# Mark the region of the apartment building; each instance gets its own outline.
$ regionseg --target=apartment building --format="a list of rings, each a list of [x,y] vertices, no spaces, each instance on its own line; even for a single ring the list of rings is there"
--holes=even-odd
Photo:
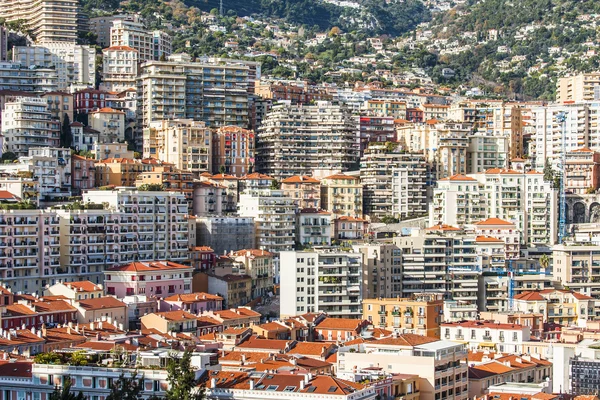
[[[419,398],[423,400],[438,400],[452,398],[459,400],[466,400],[468,396],[468,374],[467,349],[465,345],[412,334],[403,334],[396,337],[386,338],[365,342],[361,344],[338,348],[337,376],[348,379],[354,377],[356,371],[378,365],[382,373],[407,374],[418,376]]]
[[[523,292],[514,297],[514,310],[517,311],[542,314],[545,322],[552,324],[585,327],[588,320],[596,320],[596,314],[595,310],[596,304],[594,298],[571,290],[546,289],[539,291],[535,291]]]
[[[96,162],[95,179],[98,187],[105,186],[113,186],[117,187],[121,186],[130,187],[135,187],[137,178],[144,172],[149,172],[153,170],[153,166],[150,164],[143,163],[138,160],[127,158],[110,158]]]
[[[263,98],[278,101],[287,100],[294,104],[299,104],[308,105],[315,101],[331,101],[332,95],[327,92],[325,88],[312,85],[305,81],[287,81],[283,80],[271,81],[262,80],[255,85],[254,93]]]
[[[212,134],[204,122],[187,119],[177,119],[173,120],[163,120],[151,122],[148,128],[143,129],[143,158],[156,158],[164,162],[173,164],[177,169],[190,172],[198,175],[203,172],[209,172],[212,167]]]
[[[45,99],[30,97],[16,97],[5,102],[2,114],[1,131],[4,138],[3,142],[4,152],[12,152],[19,156],[27,156],[30,147],[58,147],[60,136],[60,122],[51,119],[51,114],[48,110],[48,104]]]
[[[395,119],[406,119],[407,106],[406,101],[397,100],[389,99],[371,99],[364,102],[364,107],[368,113],[385,116],[391,117]]]
[[[17,62],[26,67],[30,68],[39,67],[55,69],[58,75],[58,90],[65,91],[69,91],[75,88],[95,87],[96,83],[96,55],[94,46],[80,45],[74,43],[56,41],[30,46],[14,46],[12,56],[13,62]]]
[[[377,327],[399,333],[409,333],[440,339],[440,323],[442,322],[444,303],[442,294],[426,294],[416,294],[409,298],[402,298],[398,297],[390,298],[375,298],[363,299],[363,314],[362,318],[367,320],[372,324]]]
[[[281,190],[283,190],[285,196],[289,197],[295,200],[299,209],[310,208],[315,209],[319,209],[321,205],[320,199],[321,195],[321,185],[319,180],[308,176],[292,176],[281,181]]]
[[[333,220],[333,238],[338,241],[351,240],[361,240],[366,238],[368,234],[368,226],[369,222],[365,219],[361,218],[345,216],[341,216]]]
[[[243,249],[256,249],[256,239],[254,219],[250,217],[224,216],[197,217],[197,245],[208,246],[214,249],[215,254],[222,254]]]
[[[299,209],[296,218],[296,242],[303,246],[327,246],[331,245],[332,229],[331,213],[313,208],[302,208],[304,209]]]
[[[128,46],[112,46],[102,50],[102,78],[101,89],[108,91],[119,92],[136,87],[136,80],[138,73],[139,53],[136,49]]]
[[[404,154],[390,149],[384,144],[372,144],[365,151],[360,164],[360,176],[363,187],[364,213],[372,218],[379,219],[386,216],[408,217],[409,215],[422,214],[425,207],[426,193],[426,166],[424,157],[419,154]],[[394,209],[400,211],[397,215],[393,213]],[[397,185],[394,185],[394,179]]]
[[[333,250],[318,250],[314,251],[284,251],[280,253],[280,268],[281,276],[286,278],[281,280],[280,288],[281,298],[281,316],[294,316],[310,312],[324,312],[330,317],[360,318],[362,314],[361,301],[362,303],[361,280],[363,265],[363,255],[359,253],[350,253]]]
[[[526,173],[502,169],[490,169],[483,174],[459,175],[439,180],[433,191],[433,200],[430,206],[430,215],[429,219],[431,224],[440,223],[453,226],[463,226],[476,223],[487,218],[498,218],[514,224],[521,235],[521,241],[528,246],[555,244],[556,236],[557,195],[550,182],[545,182],[541,173],[530,172]]]
[[[193,215],[202,217],[211,215],[214,216],[222,215],[228,212],[236,212],[237,198],[229,193],[226,188],[219,185],[208,182],[190,182],[193,188],[192,200],[193,206]]]
[[[61,124],[64,123],[65,115],[69,117],[69,121],[74,121],[74,101],[73,96],[71,93],[56,91],[58,92],[47,92],[40,94],[40,98],[46,99],[48,103],[48,110],[51,114],[51,118],[55,120],[60,120]]]
[[[168,61],[151,61],[141,65],[138,83],[138,121],[140,127],[148,127],[151,121],[188,118],[197,121],[204,121],[209,127],[214,128],[233,125],[247,128],[249,123],[248,116],[248,98],[249,66],[234,60],[223,60],[216,62],[192,62],[190,56],[181,54],[167,57]]]
[[[515,324],[503,324],[492,321],[460,321],[462,322],[442,323],[440,327],[443,339],[466,343],[469,348],[473,350],[481,348],[486,348],[500,352],[516,353],[520,353],[521,344],[530,340],[531,327],[527,326]]]
[[[468,304],[476,304],[478,296],[478,279],[480,268],[477,257],[475,236],[466,234],[460,229],[443,225],[437,225],[415,233],[411,236],[405,236],[394,238],[394,244],[402,250],[402,291],[404,296],[410,296],[416,293],[432,292],[445,293],[454,300]]]
[[[140,295],[153,296],[161,298],[181,294],[189,293],[191,289],[193,267],[168,261],[153,261],[139,262],[135,261],[127,264],[112,267],[104,271],[105,287],[106,293],[121,299],[127,296]]]
[[[586,148],[579,149],[567,152],[566,156],[565,175],[565,191],[579,195],[587,194],[590,190],[594,191],[600,188],[600,153]]]
[[[342,216],[362,218],[363,214],[363,187],[360,181],[359,177],[342,174],[334,174],[321,179],[321,208],[333,213],[334,218]]]
[[[110,29],[110,47],[119,46],[126,46],[137,50],[139,61],[144,62],[154,60],[154,38],[151,32],[148,32],[143,24],[129,19],[116,19],[112,21],[112,25]]]
[[[507,168],[508,164],[510,137],[476,132],[469,136],[469,146],[467,152],[467,169],[468,173],[480,173],[493,168]]]
[[[111,29],[115,20],[127,20],[135,22],[143,22],[139,14],[117,14],[115,15],[110,15],[90,18],[89,23],[91,32],[95,33],[97,37],[96,42],[103,48],[109,47],[111,43]]]
[[[585,103],[570,103],[536,107],[532,108],[533,122],[535,129],[530,146],[531,157],[535,168],[540,172],[546,164],[547,160],[556,168],[562,151],[562,139],[563,123],[556,120],[560,113],[565,113],[566,117],[564,125],[566,130],[565,135],[565,147],[568,152],[589,146],[592,150],[597,150],[595,146],[596,141],[590,140],[593,132],[590,126],[591,122],[590,113],[593,105]]]
[[[73,93],[74,99],[74,112],[82,114],[87,114],[93,111],[107,107],[107,101],[108,93],[105,91],[89,88],[85,89],[79,90]]]
[[[493,243],[491,240],[495,238],[501,240],[504,244],[504,253],[502,258],[505,260],[514,260],[519,258],[521,249],[520,242],[520,234],[513,223],[497,218],[488,218],[488,219],[475,223],[474,228],[475,233],[477,234],[480,242],[484,242]]]
[[[252,279],[251,292],[251,297],[254,298],[264,296],[273,291],[274,255],[266,250],[248,249],[243,249],[230,253],[229,257],[233,259],[235,268],[237,268],[237,273],[243,275],[248,275]]]
[[[183,193],[175,192],[169,192],[139,191],[128,188],[120,188],[112,190],[89,190],[83,194],[83,202],[90,202],[98,204],[108,203],[109,210],[113,210],[122,213],[119,219],[119,229],[113,228],[113,234],[120,234],[119,247],[120,262],[128,261],[169,260],[175,262],[183,262],[188,261],[189,236],[188,221],[188,205]],[[138,234],[136,243],[136,230]]]
[[[188,203],[189,211],[193,211],[194,193],[195,189],[193,175],[191,172],[184,171],[176,169],[172,164],[166,164],[159,165],[152,165],[152,170],[148,172],[144,172],[138,175],[136,179],[135,186],[138,187],[145,184],[157,184],[162,186],[165,190],[183,193]]]
[[[573,102],[596,101],[600,100],[600,73],[596,72],[592,72],[590,73],[584,73],[572,76],[559,78],[557,82],[557,102],[563,103],[568,102]]]
[[[78,36],[78,24],[79,4],[70,0],[5,0],[0,5],[0,17],[4,18],[7,22],[22,20],[26,21],[27,29],[31,31],[33,37],[37,43],[58,42],[65,42],[76,43]]]
[[[317,170],[332,172],[352,170],[359,160],[357,122],[349,107],[336,105],[326,102],[320,102],[312,106],[297,106],[287,102],[273,107],[263,121],[258,133],[261,139],[257,144],[257,170],[281,180],[291,176],[298,175],[304,176],[313,174]]]
[[[103,160],[111,158],[115,158],[118,159],[123,158],[130,159],[134,159],[134,150],[128,150],[128,146],[127,142],[123,143],[100,143],[96,140],[93,144],[91,151],[94,155],[96,160]]]
[[[93,129],[85,127],[82,123],[76,121],[71,123],[72,145],[76,150],[92,151],[96,142],[98,144],[99,132]]]
[[[58,90],[58,74],[56,70],[47,68],[30,69],[17,63],[0,61],[0,90],[23,91],[49,92]]]
[[[394,124],[394,117],[390,116],[373,116],[368,114],[366,115],[361,115],[359,119],[360,141],[360,156],[363,157],[365,151],[371,142],[396,142],[396,132]]]
[[[256,247],[260,249],[276,253],[283,251],[291,250],[295,243],[296,221],[296,212],[297,208],[293,200],[285,196],[281,190],[274,190],[268,189],[256,190],[252,189],[245,192],[240,195],[238,205],[239,209],[238,214],[242,217],[253,217],[256,231]]]
[[[64,200],[71,195],[73,166],[70,149],[47,147],[29,147],[28,156],[20,158],[20,163],[27,165],[29,169],[37,179],[39,184],[39,192],[41,201],[51,201]]]
[[[92,111],[88,114],[89,118],[89,126],[93,129],[99,132],[98,139],[100,143],[106,143],[123,142],[125,139],[125,112],[107,107]]]
[[[32,210],[12,210],[0,210],[0,261],[0,279],[16,293],[21,291],[28,293],[36,292],[41,295],[41,289],[48,284],[54,284],[60,279],[63,269],[60,263],[59,220],[56,213],[52,211]]]
[[[553,275],[562,285],[587,295],[595,297],[600,295],[600,255],[600,246],[587,243],[566,243],[555,245],[552,250],[553,268]]]
[[[352,246],[354,251],[363,254],[363,260],[364,264],[361,290],[365,298],[389,298],[402,296],[402,260],[401,251],[395,244],[370,242],[366,243],[356,244]]]
[[[255,161],[255,135],[254,131],[245,129],[238,126],[223,126],[213,131],[212,144],[212,173],[223,173],[240,177],[253,172]]]

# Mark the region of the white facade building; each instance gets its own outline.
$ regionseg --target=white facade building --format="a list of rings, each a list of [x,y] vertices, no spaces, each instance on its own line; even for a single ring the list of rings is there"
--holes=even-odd
[[[307,312],[325,312],[331,317],[342,317],[359,318],[362,314],[362,303],[361,280],[363,265],[363,254],[323,250],[315,251],[285,251],[280,254],[282,280],[281,281],[281,315],[292,316],[303,314]]]

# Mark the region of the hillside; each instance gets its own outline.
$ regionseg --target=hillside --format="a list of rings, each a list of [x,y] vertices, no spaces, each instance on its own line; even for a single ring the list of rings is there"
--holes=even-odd
[[[371,34],[386,34],[394,36],[403,34],[412,30],[421,22],[430,20],[431,16],[429,11],[420,0],[398,0],[394,1],[378,0],[361,0],[359,8],[344,7],[315,0],[223,0],[224,13],[228,15],[248,16],[253,15],[280,18],[287,22],[298,25],[315,26],[322,30],[327,31],[336,26],[346,31],[359,30]],[[110,12],[119,8],[120,4],[125,5],[127,9],[143,12],[150,14],[150,10],[161,11],[161,4],[169,6],[169,1],[141,0],[133,0],[121,2],[117,0],[81,0],[84,9],[92,14],[98,10]],[[213,9],[219,9],[220,0],[182,0],[187,6],[194,7],[207,12]]]
[[[485,0],[480,2],[470,1],[447,12],[436,15],[428,27],[432,35],[425,41],[427,49],[437,55],[436,60],[429,65],[429,71],[438,82],[442,81],[440,72],[444,68],[452,68],[456,73],[453,82],[488,82],[490,90],[500,91],[496,85],[503,85],[514,97],[553,99],[556,77],[573,71],[586,72],[598,69],[600,65],[595,49],[598,44],[597,16],[600,12],[600,2],[590,1],[535,0]]]

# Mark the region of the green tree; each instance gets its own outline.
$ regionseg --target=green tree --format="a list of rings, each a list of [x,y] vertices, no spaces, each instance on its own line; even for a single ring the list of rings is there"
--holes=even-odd
[[[552,168],[551,163],[549,159],[546,159],[545,165],[543,171],[543,177],[544,181],[548,182],[552,182],[554,179],[554,172]]]
[[[141,184],[138,188],[137,187],[138,191],[163,191],[164,189],[163,185],[159,184]]]
[[[65,377],[63,381],[62,387],[55,387],[55,389],[50,395],[49,400],[86,400],[84,395],[81,391],[76,395],[73,393],[71,393],[72,382],[70,377]]]
[[[276,190],[280,188],[280,186],[279,182],[275,179],[273,179],[270,186],[270,189]]]
[[[6,152],[2,154],[1,161],[4,163],[9,163],[13,162],[18,159],[17,155],[15,153],[11,152]]]
[[[223,165],[221,165],[219,169],[219,173],[224,175],[226,171],[226,167]]]
[[[71,353],[70,357],[69,362],[70,365],[81,366],[86,366],[88,363],[87,357],[84,350],[80,350],[82,351],[78,351]]]
[[[60,364],[61,362],[61,357],[58,353],[52,352],[48,352],[44,353],[40,353],[36,355],[35,355],[34,359],[35,363],[42,364]]]
[[[539,262],[541,267],[545,269],[547,269],[548,268],[550,263],[550,259],[548,255],[545,254],[541,256]]]
[[[71,129],[69,116],[65,113],[64,116],[61,130],[60,141],[60,146],[64,148],[68,148],[71,147],[73,138]]]
[[[112,386],[109,394],[106,398],[106,400],[139,400],[143,399],[142,392],[144,389],[144,383],[143,376],[138,378],[138,374],[136,370],[129,378],[122,373]]]
[[[176,354],[172,354],[167,364],[168,379],[169,387],[166,393],[166,400],[201,400],[205,399],[204,390],[198,386],[198,381],[195,377],[195,371],[191,366],[191,352],[187,350],[180,357]]]

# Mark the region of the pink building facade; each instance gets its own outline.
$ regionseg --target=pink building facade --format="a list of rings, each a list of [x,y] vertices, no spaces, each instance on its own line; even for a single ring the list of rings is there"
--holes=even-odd
[[[137,262],[115,267],[105,271],[105,280],[106,294],[114,296],[121,299],[126,296],[141,295],[152,297],[163,298],[178,294],[191,293],[192,273],[193,267],[167,261],[154,261],[152,262]]]

